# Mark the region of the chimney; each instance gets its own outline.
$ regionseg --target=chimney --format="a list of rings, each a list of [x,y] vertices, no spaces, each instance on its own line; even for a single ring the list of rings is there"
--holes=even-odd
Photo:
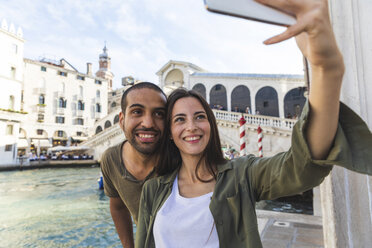
[[[87,63],[87,74],[88,76],[92,76],[92,63]]]

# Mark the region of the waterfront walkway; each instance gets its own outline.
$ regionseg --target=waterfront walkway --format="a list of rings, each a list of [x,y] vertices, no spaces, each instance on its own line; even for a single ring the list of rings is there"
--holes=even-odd
[[[298,214],[293,214],[261,210],[257,210],[258,224],[262,242],[264,248],[323,248],[323,239],[322,218],[317,216]]]

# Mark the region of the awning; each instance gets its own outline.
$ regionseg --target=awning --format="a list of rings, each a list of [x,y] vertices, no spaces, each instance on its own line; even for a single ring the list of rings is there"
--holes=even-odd
[[[33,144],[34,142],[35,147],[39,147],[39,146],[43,148],[48,147],[52,147],[52,146],[49,141],[48,139],[41,139],[39,140],[33,139]]]
[[[18,150],[20,148],[27,148],[29,146],[27,140],[28,139],[19,139],[17,143]]]

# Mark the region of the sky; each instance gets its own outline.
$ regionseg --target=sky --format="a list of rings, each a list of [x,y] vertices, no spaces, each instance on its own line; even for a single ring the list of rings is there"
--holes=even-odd
[[[4,19],[8,22],[23,29],[25,43],[24,58],[39,59],[44,57],[56,60],[64,58],[82,73],[86,73],[86,63],[91,62],[95,73],[98,69],[98,59],[106,41],[108,53],[111,58],[114,76],[113,89],[121,88],[121,77],[131,76],[139,80],[158,83],[157,71],[170,60],[190,62],[210,72],[233,73],[299,74],[303,74],[302,56],[297,47],[294,39],[275,45],[267,46],[263,44],[264,40],[284,31],[285,28],[212,13],[205,9],[203,0],[97,0],[93,1],[85,0],[32,0],[0,0],[0,20]]]

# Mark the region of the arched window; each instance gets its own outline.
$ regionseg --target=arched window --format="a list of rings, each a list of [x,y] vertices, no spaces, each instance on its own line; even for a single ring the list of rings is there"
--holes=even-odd
[[[59,98],[59,106],[58,104],[59,108],[64,108],[64,99],[63,98]]]
[[[116,102],[112,102],[111,106],[112,108],[116,107]]]
[[[202,95],[205,100],[206,98],[206,89],[204,85],[199,83],[199,84],[194,85],[192,89],[196,91]]]
[[[261,88],[257,93],[255,98],[256,108],[255,113],[257,114],[270,116],[279,117],[278,99],[278,95],[276,91],[273,87],[268,86]]]
[[[304,93],[306,89],[307,88],[301,87],[290,90],[285,96],[284,99],[284,114],[286,118],[300,117],[298,116],[302,113],[302,109],[306,101],[306,98],[304,97]]]
[[[96,129],[95,135],[96,134],[97,134],[101,132],[102,132],[102,127],[100,126],[99,125]]]
[[[219,84],[218,84],[214,86],[213,87],[210,92],[210,106],[215,109],[223,110],[227,110],[227,100],[226,89],[223,85]]]
[[[82,101],[78,101],[78,110],[84,110],[84,103]]]
[[[100,98],[100,91],[98,89],[96,92],[96,97],[99,98]]]
[[[244,85],[240,85],[236,87],[235,87],[231,94],[231,111],[236,112],[246,112],[247,106],[250,109],[251,106],[250,93],[249,89],[245,86]]]
[[[11,95],[9,97],[9,109],[13,110],[14,108],[14,97],[15,96]]]
[[[99,113],[101,112],[101,106],[98,102],[96,105],[96,112]]]
[[[114,118],[114,122],[113,120],[114,124],[115,124],[119,122],[119,115],[116,115]]]
[[[45,104],[45,99],[44,95],[40,95],[39,98],[39,104]]]
[[[108,119],[105,123],[104,127],[105,129],[111,127],[111,123]]]

